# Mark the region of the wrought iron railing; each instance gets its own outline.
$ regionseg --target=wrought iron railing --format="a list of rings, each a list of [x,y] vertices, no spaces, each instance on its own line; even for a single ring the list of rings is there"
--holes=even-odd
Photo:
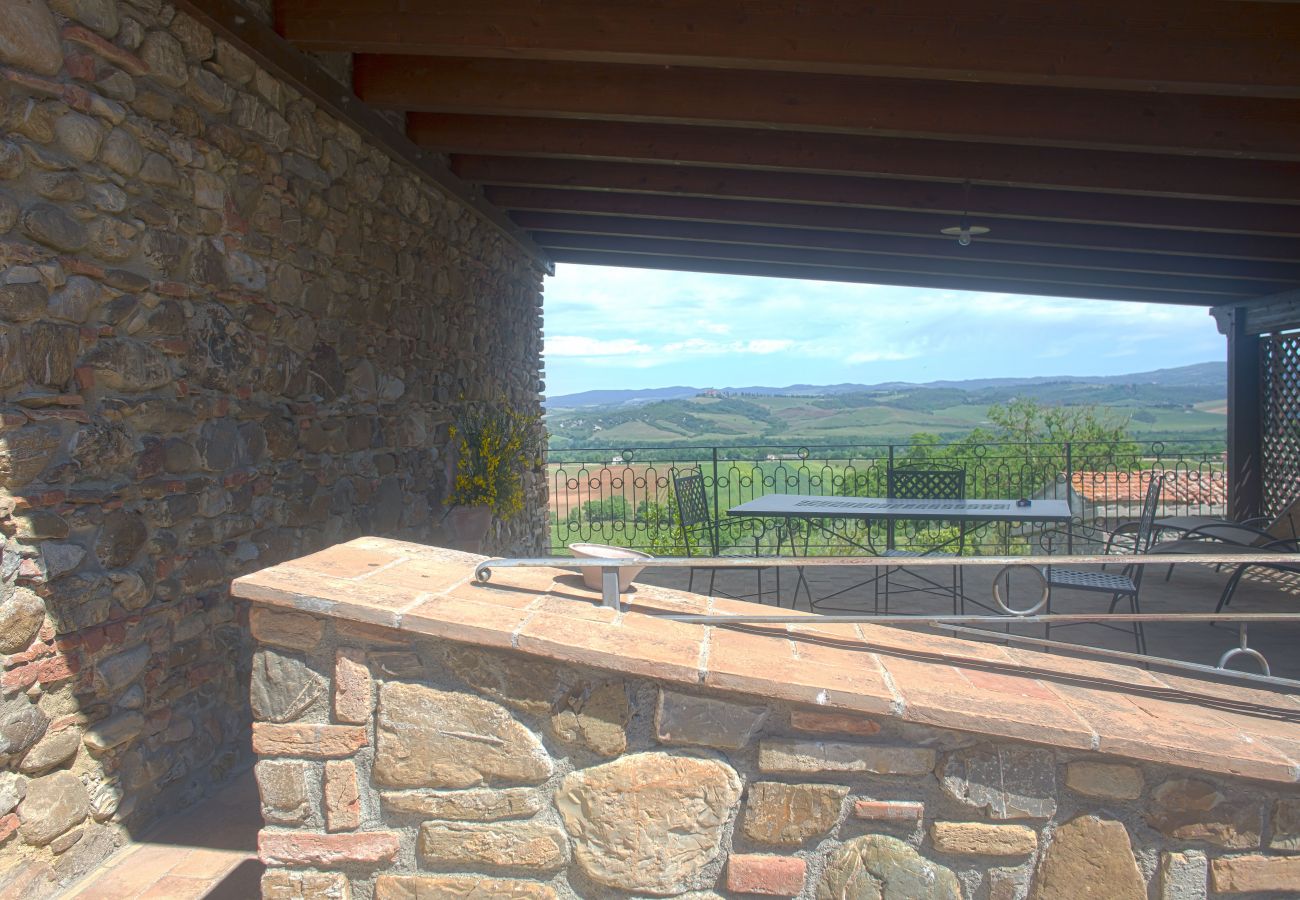
[[[1038,498],[1067,500],[1077,521],[1107,529],[1135,518],[1150,476],[1157,471],[1165,475],[1159,515],[1223,515],[1226,501],[1224,446],[1219,440],[1169,442],[1157,441],[1025,443],[1005,442],[941,444],[911,443],[805,446],[766,445],[680,448],[655,447],[566,449],[548,453],[552,553],[566,556],[569,543],[590,542],[634,548],[661,555],[709,552],[689,544],[679,522],[673,490],[673,477],[698,470],[704,476],[718,548],[737,547],[762,554],[776,551],[777,531],[761,523],[728,521],[727,509],[769,493],[833,496],[884,496],[891,466],[938,464],[959,467],[965,474],[965,498]],[[803,552],[824,555],[860,554],[863,547],[883,546],[883,524],[857,524],[835,539],[819,528],[798,536]],[[1037,528],[1003,523],[969,535],[964,550],[969,555],[1023,553],[1036,546]],[[914,523],[898,532],[897,545],[933,546],[952,537],[931,525]]]

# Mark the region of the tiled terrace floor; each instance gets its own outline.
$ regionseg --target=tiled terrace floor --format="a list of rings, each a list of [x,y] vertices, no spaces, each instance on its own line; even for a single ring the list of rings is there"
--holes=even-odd
[[[256,858],[257,831],[262,827],[256,785],[250,770],[232,780],[210,799],[164,821],[138,840],[129,844],[61,896],[71,900],[251,900],[260,896],[261,865]]]
[[[1165,567],[1151,567],[1141,587],[1142,613],[1213,612],[1229,574],[1198,563],[1177,566],[1170,581],[1165,582]],[[1162,623],[1145,627],[1149,654],[1211,665],[1237,641],[1236,627],[1198,623]],[[1243,580],[1226,612],[1257,613],[1300,613],[1300,578],[1258,570]],[[1256,626],[1249,632],[1250,644],[1266,655],[1275,675],[1300,679],[1300,619],[1295,624]],[[1090,624],[1053,630],[1052,639],[1128,651],[1136,650],[1132,636]],[[807,570],[814,597],[825,597],[871,576],[870,569],[819,568]],[[915,593],[897,596],[889,608],[892,614],[951,614],[952,606],[949,598]],[[1053,601],[1053,613],[1091,613],[1105,611],[1109,597],[1059,589]],[[869,586],[847,593],[816,611],[826,613],[872,613],[873,589]],[[991,605],[992,578],[997,568],[966,566],[964,575],[966,596]],[[716,590],[739,596],[756,590],[754,572],[719,572]],[[685,570],[646,570],[638,580],[685,590],[688,576]],[[1014,584],[1010,603],[1018,608],[1032,605],[1038,594],[1030,599],[1027,582],[1024,590],[1016,593]],[[794,571],[782,571],[783,602],[788,606],[794,583]],[[1015,633],[1042,638],[1043,626],[1020,626]],[[949,578],[948,568],[925,570],[938,580]],[[707,592],[708,575],[696,577],[695,590]],[[775,581],[770,571],[764,574],[766,589],[771,592]],[[1241,658],[1239,668],[1256,671],[1249,660]],[[979,615],[985,611],[968,604],[966,612]],[[808,605],[801,595],[797,609],[806,610]]]

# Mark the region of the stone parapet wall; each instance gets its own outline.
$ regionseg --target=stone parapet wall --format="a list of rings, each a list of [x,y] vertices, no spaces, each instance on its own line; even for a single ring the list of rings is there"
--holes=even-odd
[[[259,836],[265,898],[320,897],[389,900],[459,897],[490,898],[777,897],[1005,900],[1071,900],[1083,896],[1122,900],[1294,896],[1300,891],[1300,793],[1296,787],[1032,744],[741,693],[704,690],[667,679],[631,677],[511,650],[495,649],[288,609],[254,605],[250,626],[258,643],[252,683],[256,772],[266,826]],[[551,639],[558,648],[588,610],[593,624],[603,612],[573,598]],[[318,556],[318,568],[343,575],[368,565],[360,552]],[[519,608],[546,601],[554,614],[562,607],[524,591]],[[381,606],[387,588],[372,588]]]
[[[0,887],[18,863],[36,895],[82,872],[161,814],[187,804],[249,759],[247,693],[250,646],[228,588],[231,577],[364,532],[438,540],[446,486],[447,425],[457,402],[507,397],[523,412],[538,412],[541,269],[508,238],[404,168],[169,3],[145,0],[0,0],[0,655]],[[540,552],[545,540],[544,479],[529,473],[527,517],[495,527],[489,546],[521,553]]]

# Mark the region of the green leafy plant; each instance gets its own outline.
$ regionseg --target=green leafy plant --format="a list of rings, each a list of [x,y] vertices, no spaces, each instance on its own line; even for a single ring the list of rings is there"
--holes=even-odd
[[[499,518],[508,519],[517,516],[524,509],[524,474],[527,469],[541,467],[542,461],[540,415],[520,413],[502,396],[494,402],[467,403],[462,406],[450,430],[456,461],[453,488],[449,503],[456,506],[488,505]]]

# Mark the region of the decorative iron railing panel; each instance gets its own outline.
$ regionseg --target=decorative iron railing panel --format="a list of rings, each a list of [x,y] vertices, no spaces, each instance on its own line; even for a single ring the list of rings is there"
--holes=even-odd
[[[1261,336],[1261,441],[1263,497],[1266,514],[1276,515],[1295,497],[1300,488],[1300,332]]]
[[[770,492],[827,496],[885,496],[890,466],[940,463],[964,470],[966,498],[1023,498],[1067,500],[1077,521],[1106,528],[1135,519],[1153,472],[1165,473],[1159,515],[1225,513],[1226,489],[1223,444],[1217,441],[1097,443],[886,444],[842,446],[740,446],[684,448],[598,448],[552,451],[548,459],[553,552],[564,556],[570,543],[591,542],[630,547],[661,555],[687,555],[679,524],[672,482],[675,476],[696,471],[702,473],[720,546],[770,555],[796,542],[799,554],[853,555],[884,547],[884,525],[832,522],[783,534],[774,522],[729,521],[726,510]],[[974,555],[1023,553],[1039,546],[1041,527],[1005,524],[966,534],[965,553]],[[895,545],[922,548],[951,544],[957,532],[957,523],[897,523]]]

